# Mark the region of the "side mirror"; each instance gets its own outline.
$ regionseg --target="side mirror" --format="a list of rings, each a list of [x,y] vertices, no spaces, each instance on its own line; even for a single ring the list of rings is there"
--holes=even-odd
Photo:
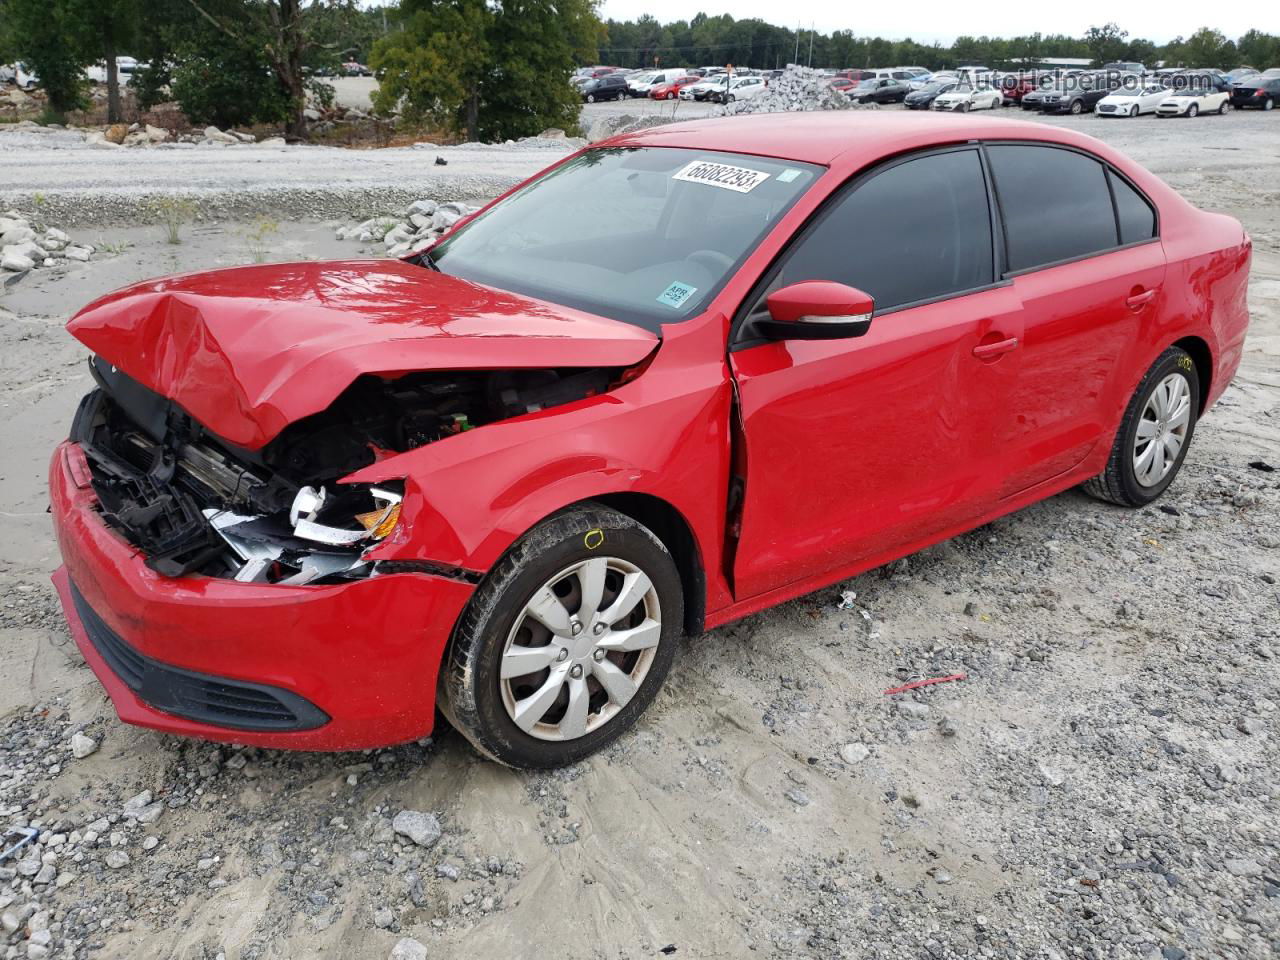
[[[766,301],[770,317],[756,321],[756,329],[765,337],[776,340],[796,339],[815,340],[841,339],[864,336],[870,328],[875,299],[863,291],[837,282],[816,280],[801,282],[784,287],[768,295]]]

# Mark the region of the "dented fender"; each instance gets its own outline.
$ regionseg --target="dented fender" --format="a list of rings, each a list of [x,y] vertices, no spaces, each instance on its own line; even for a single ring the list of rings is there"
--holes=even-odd
[[[480,573],[489,570],[518,538],[550,515],[577,502],[610,494],[638,493],[664,500],[684,518],[692,533],[707,580],[709,609],[730,602],[721,572],[729,467],[731,388],[726,367],[683,365],[681,344],[664,342],[651,366],[639,378],[606,394],[469,431],[379,462],[345,477],[343,483],[377,483],[403,478],[406,487],[399,527],[366,556],[376,561],[414,561]]]

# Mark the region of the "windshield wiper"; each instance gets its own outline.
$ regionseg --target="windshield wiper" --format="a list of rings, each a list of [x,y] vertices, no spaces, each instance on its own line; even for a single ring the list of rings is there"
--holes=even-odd
[[[418,257],[420,264],[428,267],[436,272],[442,272],[440,268],[429,251],[423,251]]]

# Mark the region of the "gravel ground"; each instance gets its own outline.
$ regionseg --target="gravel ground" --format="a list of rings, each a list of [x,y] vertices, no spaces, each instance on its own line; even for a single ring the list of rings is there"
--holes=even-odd
[[[57,562],[42,494],[44,463],[87,385],[82,352],[60,329],[67,313],[96,294],[142,276],[264,256],[262,223],[203,224],[169,246],[154,228],[108,225],[79,232],[100,258],[37,272],[0,298],[0,701],[0,826],[37,826],[39,845],[0,865],[0,948],[9,956],[193,958],[387,957],[401,938],[416,938],[431,957],[714,958],[1268,958],[1280,953],[1280,475],[1249,464],[1280,465],[1280,124],[1273,113],[1185,121],[1062,119],[1117,144],[1203,206],[1241,217],[1255,239],[1251,337],[1239,378],[1197,432],[1181,477],[1158,506],[1127,512],[1069,492],[890,566],[689,641],[667,688],[638,728],[601,756],[551,775],[516,774],[479,760],[456,735],[368,754],[297,755],[184,741],[122,726],[70,642],[47,577]],[[269,232],[266,256],[350,255],[328,223],[307,221]],[[969,678],[890,698],[884,691],[910,677],[962,673]],[[28,166],[28,190],[45,189],[38,164]]]

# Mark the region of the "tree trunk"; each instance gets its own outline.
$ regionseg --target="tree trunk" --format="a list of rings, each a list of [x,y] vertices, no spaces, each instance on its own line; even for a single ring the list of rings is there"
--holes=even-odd
[[[289,111],[286,123],[286,138],[290,140],[306,140],[308,133],[304,112],[306,105],[305,80],[302,69],[302,59],[305,41],[300,0],[280,0],[279,39],[280,59],[279,68],[279,79],[289,99]]]
[[[106,63],[108,124],[117,124],[122,122],[122,115],[119,86],[118,67],[114,40],[108,35],[105,44]]]
[[[465,108],[465,120],[468,142],[479,142],[478,120],[479,116],[479,92],[473,89],[467,97]]]

